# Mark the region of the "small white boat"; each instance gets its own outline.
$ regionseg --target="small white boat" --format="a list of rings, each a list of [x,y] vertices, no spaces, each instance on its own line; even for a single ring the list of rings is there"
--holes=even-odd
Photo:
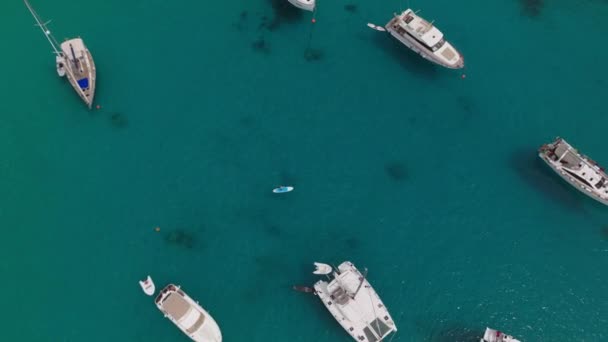
[[[193,340],[199,342],[222,342],[221,330],[213,318],[203,308],[176,285],[169,284],[162,290],[156,298],[155,302],[160,311],[164,313],[165,317],[172,321],[179,329]]]
[[[562,178],[584,194],[608,206],[608,175],[597,163],[587,156],[579,152],[563,139],[558,137],[554,142],[542,146],[539,150],[539,157],[557,173]]]
[[[291,4],[298,8],[309,11],[314,11],[316,3],[316,0],[288,0]]]
[[[486,328],[486,330],[484,334],[484,337],[479,341],[482,342],[520,342],[520,341],[511,336],[499,331],[490,328]]]
[[[155,291],[155,285],[152,280],[150,276],[148,275],[146,279],[142,281],[139,281],[139,283],[144,293],[150,296],[154,295]]]
[[[332,272],[334,270],[333,269],[330,265],[322,263],[314,262],[314,265],[316,269],[313,272],[313,274],[320,275],[326,275]]]
[[[333,274],[333,279],[329,282],[321,280],[314,284],[314,291],[334,317],[342,326],[356,341],[369,342],[378,342],[383,340],[392,333],[397,331],[396,325],[386,307],[365,277],[351,262],[346,261],[339,265]],[[316,264],[317,268],[316,273],[321,267]]]
[[[280,186],[280,187],[273,189],[273,193],[285,193],[290,192],[294,190],[294,187],[290,186]]]
[[[65,65],[65,61],[64,58],[59,55],[56,55],[56,66],[57,72],[60,77],[64,77],[66,73]]]
[[[376,25],[372,23],[368,23],[367,26],[373,29],[379,31],[384,32],[387,30],[384,27]]]

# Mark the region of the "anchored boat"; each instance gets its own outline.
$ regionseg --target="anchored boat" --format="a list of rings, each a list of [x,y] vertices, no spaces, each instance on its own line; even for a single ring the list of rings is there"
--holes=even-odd
[[[403,44],[423,57],[435,63],[451,69],[459,69],[464,67],[464,58],[445,38],[442,32],[435,27],[435,26],[416,14],[412,9],[407,9],[399,15],[395,14],[393,19],[388,22],[385,27],[388,32]]]
[[[191,298],[178,286],[169,283],[156,297],[155,302],[160,311],[164,313],[165,317],[172,321],[179,329],[193,340],[199,342],[222,342],[221,330],[213,318],[195,301]]]
[[[28,0],[24,0],[25,4],[35,19],[36,25],[40,27],[46,38],[51,45],[56,56],[56,68],[57,72],[60,77],[66,76],[76,92],[87,105],[90,110],[92,106],[95,92],[96,78],[96,68],[91,54],[81,38],[76,38],[68,39],[64,42],[59,44],[45,24],[41,19],[30,4]]]
[[[304,10],[310,11],[314,11],[316,3],[316,0],[287,0],[294,6]]]
[[[315,262],[316,269],[314,273],[328,275],[329,281],[321,280],[314,284],[314,289],[316,294],[334,317],[342,326],[356,341],[371,342],[381,341],[397,330],[396,326],[388,310],[376,292],[367,280],[365,275],[360,272],[351,262],[345,260],[333,273],[333,279],[329,275],[333,270],[331,266]]]
[[[486,328],[486,332],[485,330],[484,337],[479,341],[482,342],[520,342],[520,341],[511,336],[499,331],[490,328]]]
[[[602,167],[585,155],[580,153],[563,139],[558,137],[554,142],[541,146],[539,150],[539,157],[553,169],[558,175],[577,189],[588,196],[608,206],[608,176]]]

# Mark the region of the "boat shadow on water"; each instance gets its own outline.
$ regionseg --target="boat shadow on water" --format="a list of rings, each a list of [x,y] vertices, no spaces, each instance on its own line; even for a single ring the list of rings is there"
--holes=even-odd
[[[430,342],[479,342],[483,334],[483,331],[459,322],[451,322],[443,323],[438,327],[436,322],[445,322],[445,319],[436,318],[432,319],[423,319],[421,317],[415,320],[415,324],[423,337],[426,337],[422,340]]]
[[[440,75],[439,69],[443,67],[434,64],[408,48],[395,39],[394,39],[388,34],[381,34],[377,32],[371,40],[373,44],[377,46],[378,49],[385,52],[398,62],[401,66],[409,72],[417,76],[432,80],[437,79]]]
[[[543,162],[537,155],[536,148],[519,148],[512,151],[508,162],[510,168],[515,171],[524,182],[539,193],[550,199],[559,203],[564,207],[576,211],[583,211],[583,201],[585,196],[564,181],[547,166]]]

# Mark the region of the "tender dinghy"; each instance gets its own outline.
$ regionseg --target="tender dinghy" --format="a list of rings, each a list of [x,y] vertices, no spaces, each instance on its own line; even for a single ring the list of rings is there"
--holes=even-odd
[[[313,274],[320,275],[326,275],[331,273],[333,269],[330,265],[322,263],[314,262],[315,270],[313,273]]]
[[[64,77],[66,73],[65,65],[65,61],[64,58],[58,55],[56,57],[56,68],[57,72],[60,77]]]
[[[139,281],[139,283],[144,293],[150,296],[154,295],[155,291],[155,285],[152,280],[150,276],[148,275],[146,279],[142,281]]]
[[[370,23],[368,23],[367,26],[375,30],[382,32],[386,32],[386,29],[384,27],[380,26]]]

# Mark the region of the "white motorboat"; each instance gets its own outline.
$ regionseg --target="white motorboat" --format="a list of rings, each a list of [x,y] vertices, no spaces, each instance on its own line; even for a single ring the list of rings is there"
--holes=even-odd
[[[539,150],[539,157],[557,173],[562,178],[584,194],[608,206],[608,174],[594,161],[585,155],[580,153],[563,139],[558,137],[554,142],[541,146]]]
[[[164,313],[165,317],[172,321],[179,329],[193,340],[199,342],[222,342],[221,330],[213,318],[195,301],[191,298],[177,285],[169,284],[162,290],[156,298],[155,302],[160,311]]]
[[[479,341],[482,342],[520,342],[520,341],[511,336],[499,331],[490,328],[486,328],[486,330],[484,334],[484,337]]]
[[[316,0],[288,0],[291,4],[298,8],[309,11],[314,11],[316,4]]]
[[[371,342],[381,341],[392,333],[397,331],[396,325],[387,309],[364,275],[349,261],[344,261],[333,273],[333,277],[329,282],[321,280],[314,284],[315,293],[334,317],[342,326],[356,341]],[[326,271],[324,266],[319,267],[315,262],[316,267],[315,274],[319,271]]]
[[[386,30],[403,44],[423,57],[433,62],[448,68],[457,69],[464,67],[464,58],[445,38],[442,32],[435,27],[435,26],[416,14],[412,9],[408,9],[398,15],[396,13],[393,18],[385,26]]]

